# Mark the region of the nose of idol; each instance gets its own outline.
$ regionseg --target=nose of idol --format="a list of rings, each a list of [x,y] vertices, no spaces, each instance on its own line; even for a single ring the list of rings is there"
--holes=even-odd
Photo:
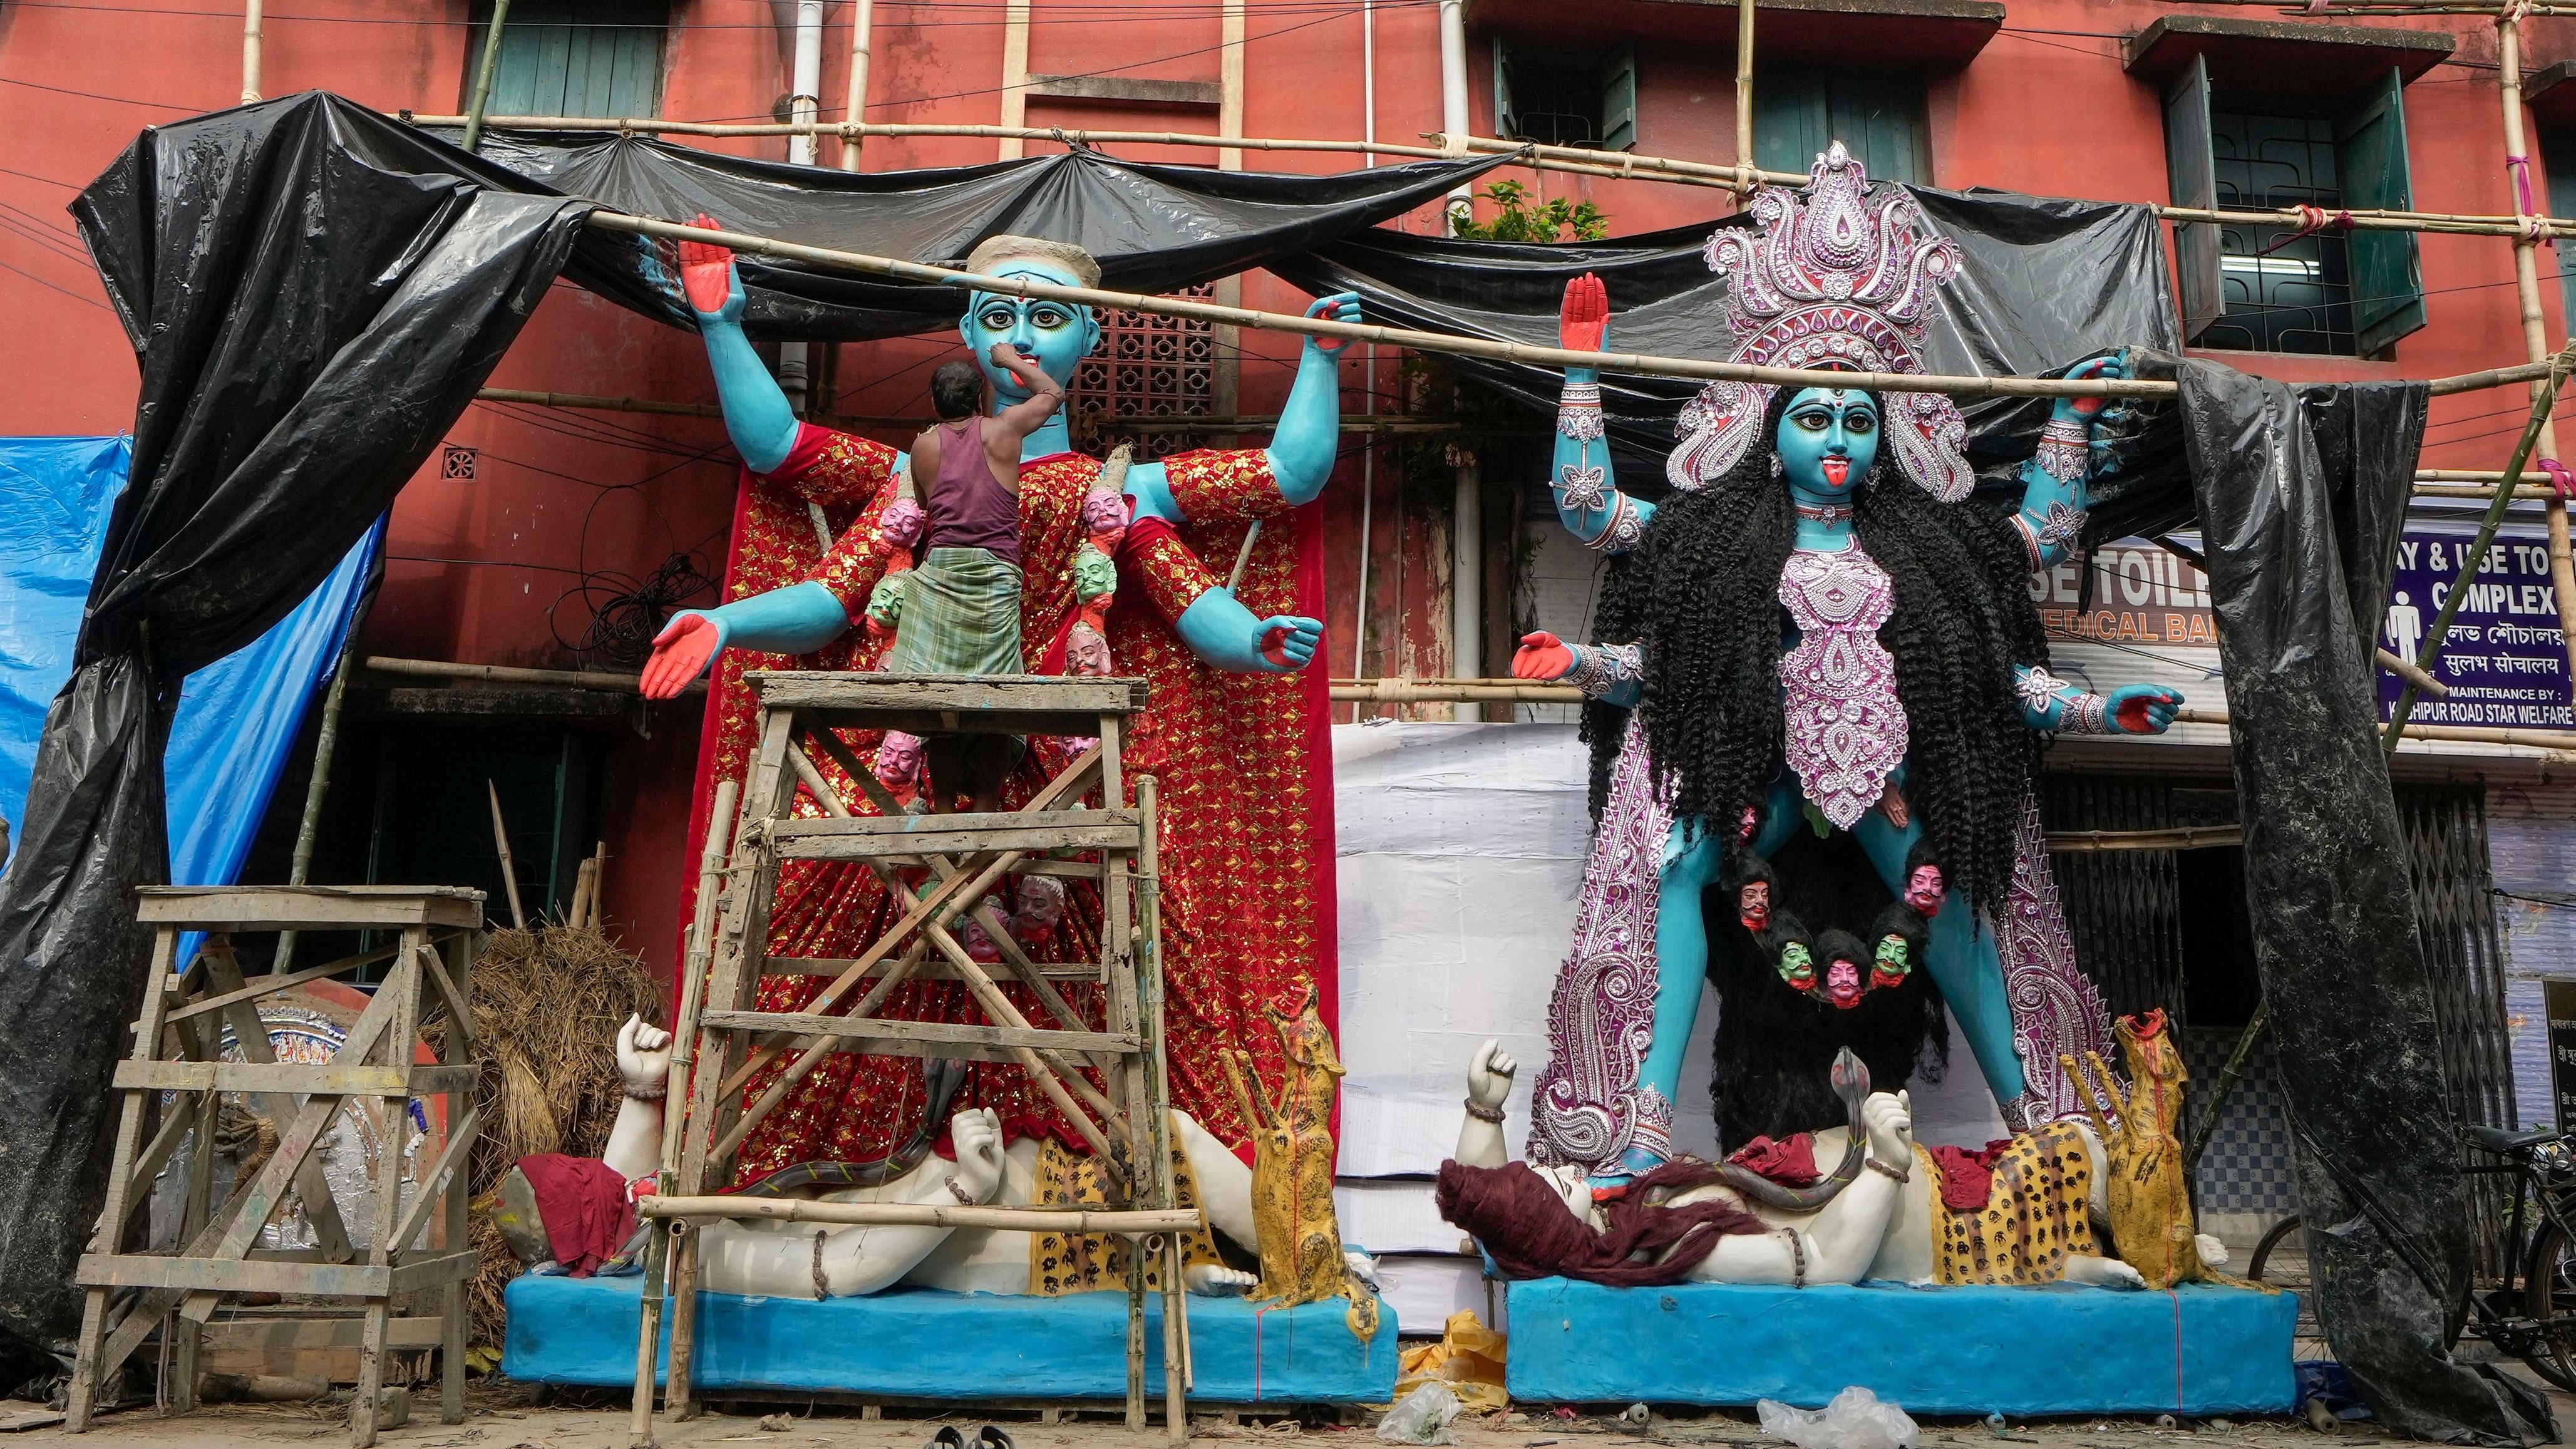
[[[1809,388],[1796,393],[1782,415],[1773,441],[1783,474],[1794,492],[1809,498],[1842,500],[1869,470],[1879,445],[1879,409],[1871,395],[1857,390]]]
[[[959,330],[975,361],[1004,395],[1018,397],[1025,392],[1007,372],[992,363],[989,352],[996,343],[1009,343],[1035,358],[1042,370],[1061,385],[1070,385],[1076,367],[1098,342],[1099,323],[1088,308],[1046,299],[977,291],[971,296]],[[1016,260],[999,270],[999,276],[1025,275],[1033,279],[1068,286],[1082,285],[1068,270],[1028,260]]]

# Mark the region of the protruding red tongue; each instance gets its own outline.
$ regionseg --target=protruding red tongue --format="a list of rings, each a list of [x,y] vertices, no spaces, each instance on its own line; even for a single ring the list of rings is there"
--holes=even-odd
[[[1822,461],[1821,468],[1824,475],[1829,484],[1837,488],[1841,487],[1847,479],[1849,471],[1849,461],[1844,458],[1829,456]]]

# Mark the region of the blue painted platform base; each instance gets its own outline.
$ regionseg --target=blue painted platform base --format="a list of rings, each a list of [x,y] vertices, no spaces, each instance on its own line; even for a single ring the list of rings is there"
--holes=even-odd
[[[1918,1414],[2289,1413],[2297,1397],[2292,1352],[2296,1297],[2201,1284],[2159,1293],[2074,1287],[1914,1287],[1882,1283],[1807,1288],[1690,1284],[1661,1288],[1617,1288],[1553,1278],[1510,1285],[1507,1385],[1514,1402],[1747,1405],[1765,1397],[1813,1409],[1852,1384]]]
[[[811,1300],[700,1293],[693,1383],[701,1390],[816,1392],[917,1399],[1123,1400],[1126,1386],[1126,1295],[1107,1291],[1049,1298],[900,1290],[872,1296]],[[1195,1402],[1310,1404],[1385,1402],[1396,1380],[1397,1327],[1393,1309],[1381,1305],[1378,1332],[1363,1344],[1348,1329],[1342,1300],[1271,1310],[1237,1299],[1191,1298],[1188,1304]],[[522,1276],[506,1290],[508,1327],[501,1370],[508,1378],[543,1383],[630,1386],[640,1319],[640,1280]],[[1148,1396],[1163,1394],[1160,1297],[1147,1298]],[[669,1317],[666,1312],[661,1367],[667,1369]]]

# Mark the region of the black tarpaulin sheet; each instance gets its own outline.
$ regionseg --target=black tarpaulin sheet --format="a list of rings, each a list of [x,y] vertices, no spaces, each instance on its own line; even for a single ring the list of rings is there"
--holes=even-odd
[[[78,1321],[72,1269],[103,1200],[111,1069],[144,988],[148,952],[129,890],[167,877],[160,753],[183,676],[264,632],[334,567],[462,410],[568,257],[584,205],[490,189],[434,162],[438,147],[340,101],[310,95],[146,131],[77,201],[74,210],[137,354],[141,377],[131,479],[113,514],[78,642],[75,673],[50,707],[16,851],[0,884],[0,1033],[19,1068],[0,1075],[0,1327],[38,1347],[60,1341]]]
[[[478,389],[556,274],[677,325],[690,325],[658,250],[638,238],[580,226],[591,205],[554,187],[589,188],[605,203],[683,219],[703,208],[753,232],[924,261],[959,260],[981,236],[1010,228],[1080,241],[1099,252],[1111,284],[1158,292],[1201,282],[1391,218],[1501,163],[1490,157],[1312,178],[1135,166],[1084,153],[957,171],[867,177],[689,154],[629,138],[507,142],[504,167],[326,93],[309,93],[149,130],[80,197],[74,210],[137,353],[141,376],[132,477],[114,512],[79,642],[76,671],[50,709],[15,855],[0,885],[0,1040],[43,1046],[0,1080],[0,1328],[37,1347],[60,1342],[78,1321],[71,1271],[103,1200],[110,1070],[144,985],[148,939],[136,928],[130,888],[167,879],[161,763],[167,715],[186,673],[255,638],[313,588],[413,472]],[[876,283],[754,263],[754,320],[821,338],[916,332],[958,314],[955,289]]]
[[[2452,1443],[2529,1444],[2556,1438],[2546,1401],[2496,1375],[2452,1360],[2447,1351],[2470,1287],[2472,1208],[2456,1169],[2458,1125],[2446,1103],[2429,982],[2419,945],[2406,857],[2379,739],[2371,652],[2425,421],[2428,393],[2422,382],[2301,387],[2253,378],[2208,360],[2144,356],[2149,371],[2181,382],[2180,426],[2204,541],[2225,677],[2255,948],[2292,1129],[2302,1211],[2322,1328],[2383,1422],[2402,1434]]]
[[[1940,311],[1927,319],[1924,369],[1951,375],[2041,375],[2121,347],[2180,348],[2158,220],[2149,206],[1910,187],[1931,229],[1960,244],[1963,275],[1940,291]],[[1455,241],[1372,229],[1270,267],[1309,292],[1356,291],[1373,320],[1482,338],[1555,346],[1564,284],[1587,270],[1603,278],[1612,309],[1610,350],[1723,361],[1730,347],[1724,325],[1727,283],[1708,269],[1701,249],[1716,228],[1752,224],[1740,213],[1723,220],[1594,243],[1539,245]],[[2135,408],[2110,425],[2119,484],[2097,500],[2093,536],[2114,536],[2131,528],[2129,497],[2189,509],[2179,446],[2164,408]],[[1676,416],[1701,383],[1613,374],[1604,376],[1604,405],[1625,485],[1659,488]],[[1960,399],[1970,429],[1970,460],[1998,480],[2029,458],[2051,405],[2048,399]],[[1447,363],[1463,375],[1549,413],[1556,407],[1559,373],[1523,364],[1458,356]]]
[[[1100,261],[1106,288],[1154,295],[1259,267],[1405,214],[1511,160],[1499,154],[1316,175],[1238,172],[1120,160],[1086,149],[968,168],[856,173],[743,159],[629,136],[493,134],[482,153],[532,181],[628,213],[684,221],[704,212],[727,228],[789,242],[934,264],[962,263],[977,241],[995,234],[1033,235],[1082,245]],[[961,309],[955,290],[831,271],[745,255],[746,329],[761,335],[851,341],[902,335],[953,323]],[[583,276],[584,285],[673,324],[694,327],[669,281],[650,263],[622,277]]]

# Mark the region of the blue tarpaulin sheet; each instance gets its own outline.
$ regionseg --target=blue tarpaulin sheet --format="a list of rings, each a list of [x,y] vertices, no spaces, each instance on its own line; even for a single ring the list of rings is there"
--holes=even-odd
[[[235,881],[314,693],[332,665],[381,545],[382,523],[359,542],[309,597],[258,640],[187,677],[164,764],[173,884],[228,884]],[[112,507],[128,476],[131,440],[121,437],[0,437],[0,815],[20,820],[47,707],[71,671],[73,647]]]

